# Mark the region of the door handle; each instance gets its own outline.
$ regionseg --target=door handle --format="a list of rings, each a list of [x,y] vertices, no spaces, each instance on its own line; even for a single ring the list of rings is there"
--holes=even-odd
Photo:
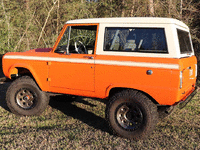
[[[94,59],[94,57],[92,56],[85,56],[82,58]]]

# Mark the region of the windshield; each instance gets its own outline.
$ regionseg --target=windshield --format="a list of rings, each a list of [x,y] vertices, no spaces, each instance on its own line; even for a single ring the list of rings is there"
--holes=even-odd
[[[191,41],[190,42],[189,32],[184,31],[179,29],[177,29],[178,37],[179,41],[180,51],[181,54],[190,53],[192,52]]]
[[[70,37],[70,33],[71,27],[70,26],[68,27],[67,28],[65,32],[62,37],[62,38],[59,43],[55,51],[55,52],[59,52],[62,53],[67,52],[67,50],[69,46],[69,42],[68,42]]]

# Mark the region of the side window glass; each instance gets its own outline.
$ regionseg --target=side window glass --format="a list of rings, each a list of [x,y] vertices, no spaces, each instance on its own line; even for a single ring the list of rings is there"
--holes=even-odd
[[[88,26],[69,26],[65,32],[63,36],[58,45],[56,50],[59,49],[63,49],[67,53],[84,54],[94,54],[95,42],[96,38],[96,34],[97,26],[95,25],[92,25]]]
[[[183,31],[179,29],[177,29],[178,36],[180,49],[181,54],[187,53],[191,53],[192,52],[191,43],[189,36],[189,32]]]
[[[165,35],[164,29],[162,28],[106,28],[105,32],[104,47],[104,51],[116,51],[133,52],[137,52],[156,53],[168,53]]]
[[[93,54],[94,52],[95,45],[96,35],[97,26],[73,26],[71,29],[71,34],[70,38],[69,51],[71,53],[88,54]]]

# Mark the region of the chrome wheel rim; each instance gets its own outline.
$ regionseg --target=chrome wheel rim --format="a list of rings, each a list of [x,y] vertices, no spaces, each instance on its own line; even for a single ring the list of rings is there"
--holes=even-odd
[[[120,105],[116,111],[116,117],[117,121],[122,128],[126,130],[134,130],[138,129],[141,125],[143,120],[143,115],[141,110],[138,106],[131,103],[124,103]]]
[[[36,97],[31,90],[27,89],[20,89],[16,94],[16,101],[19,106],[24,109],[30,109],[34,107],[36,102]]]

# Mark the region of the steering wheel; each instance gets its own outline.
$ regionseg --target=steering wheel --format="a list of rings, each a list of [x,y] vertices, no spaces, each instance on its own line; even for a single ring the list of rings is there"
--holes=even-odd
[[[82,53],[87,54],[88,54],[87,50],[84,44],[80,41],[76,41],[75,44],[75,51],[80,54],[84,54]],[[78,44],[79,42],[79,46]],[[83,51],[83,49],[84,49],[84,50]]]

